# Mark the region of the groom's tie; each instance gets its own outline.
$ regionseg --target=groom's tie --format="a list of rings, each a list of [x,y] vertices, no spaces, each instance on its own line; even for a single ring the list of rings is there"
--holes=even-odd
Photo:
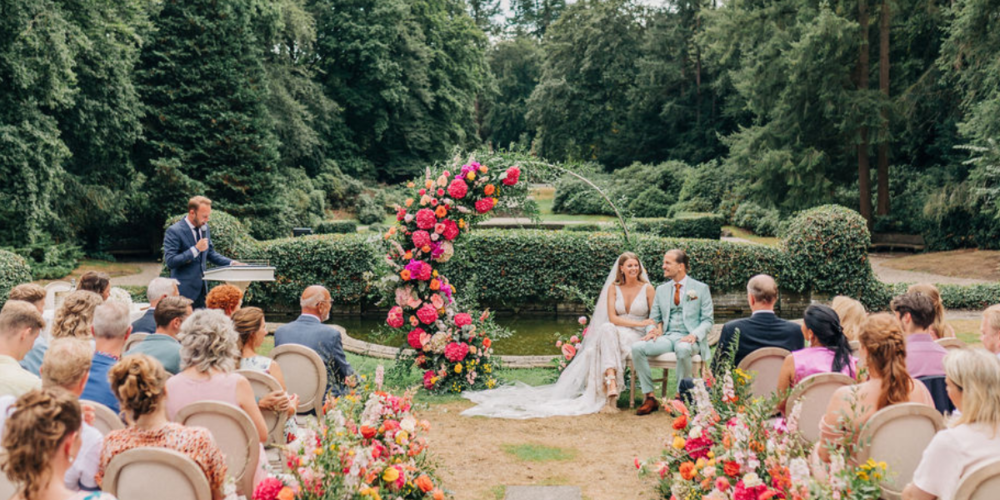
[[[680,291],[682,287],[682,284],[676,282],[675,286],[674,301],[674,305],[676,306],[680,305]]]

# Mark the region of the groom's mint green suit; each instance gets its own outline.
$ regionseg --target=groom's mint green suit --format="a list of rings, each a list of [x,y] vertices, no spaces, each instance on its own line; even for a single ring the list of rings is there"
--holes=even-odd
[[[650,317],[658,324],[663,323],[663,335],[652,340],[635,342],[632,346],[632,360],[643,393],[652,393],[654,389],[648,358],[655,357],[668,352],[675,352],[677,359],[677,383],[686,378],[692,378],[692,356],[697,353],[706,364],[709,360],[708,335],[714,324],[714,310],[709,287],[705,284],[687,276],[680,291],[679,305],[674,305],[675,293],[677,283],[673,280],[657,287]],[[679,341],[683,337],[693,333],[697,340],[695,344]],[[647,327],[647,332],[655,327]]]

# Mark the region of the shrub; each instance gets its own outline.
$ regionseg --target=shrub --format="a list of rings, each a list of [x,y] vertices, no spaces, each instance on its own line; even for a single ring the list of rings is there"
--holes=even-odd
[[[362,193],[364,185],[361,181],[344,174],[334,160],[328,159],[323,164],[319,173],[313,181],[313,186],[325,194],[327,205],[332,208],[346,208],[354,205],[358,196]]]
[[[634,214],[649,217],[671,217],[675,214],[671,207],[672,199],[665,193],[657,187],[651,186],[640,193],[628,206],[629,210]]]
[[[31,281],[32,277],[31,269],[25,259],[19,255],[5,250],[0,250],[0,308],[6,301],[11,289],[20,284]]]
[[[234,216],[220,210],[213,210],[209,223],[211,234],[211,240],[215,250],[224,256],[236,259],[243,259],[250,258],[254,246],[257,240],[252,237],[244,224]],[[164,230],[181,219],[187,214],[170,217],[164,225]]]
[[[647,216],[669,216],[669,207],[676,200],[681,188],[681,180],[689,167],[682,162],[672,161],[656,165],[636,163],[609,174],[605,174],[585,166],[579,173],[600,187],[605,193],[620,209],[629,208],[638,215]],[[607,202],[585,182],[570,176],[565,176],[556,182],[556,191],[553,202],[553,212],[573,214],[613,215],[614,212]]]
[[[760,236],[774,236],[778,233],[778,229],[780,222],[780,214],[778,210],[773,208],[764,208],[753,202],[745,202],[740,204],[733,215],[732,220],[733,224],[745,229],[747,229]]]
[[[357,213],[357,218],[361,224],[367,225],[381,222],[387,213],[383,205],[378,202],[375,197],[365,194],[360,196],[356,207]]]
[[[317,234],[351,234],[357,232],[357,224],[355,221],[347,220],[327,220],[319,223],[314,227],[314,232]]]
[[[735,176],[727,173],[716,159],[687,169],[683,179],[682,186],[678,194],[679,201],[677,205],[678,210],[691,211],[710,211],[719,206],[725,194],[736,188]]]
[[[606,226],[601,224],[587,223],[583,224],[569,224],[564,227],[563,230],[573,232],[588,232],[605,231],[609,231],[613,230],[610,226]]]
[[[634,220],[635,231],[663,237],[677,238],[720,239],[723,217],[715,215],[697,217],[653,220]]]
[[[553,213],[601,215],[614,215],[614,211],[604,198],[585,182],[574,177],[567,176],[555,182],[555,190],[552,209]],[[611,193],[603,177],[584,173],[583,175],[596,184],[610,197]],[[618,199],[610,198],[617,203]]]
[[[68,275],[77,267],[79,259],[83,257],[84,253],[79,246],[71,243],[63,243],[57,244],[49,240],[17,248],[7,248],[7,249],[25,258],[31,270],[31,279],[37,280],[44,279],[59,279]]]

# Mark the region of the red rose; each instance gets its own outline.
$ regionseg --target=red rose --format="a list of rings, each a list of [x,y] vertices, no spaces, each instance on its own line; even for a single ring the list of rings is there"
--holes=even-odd
[[[732,477],[736,477],[740,474],[740,469],[739,464],[734,461],[724,462],[723,470],[726,475]]]
[[[459,235],[460,231],[457,225],[454,221],[449,219],[441,222],[445,226],[442,235],[446,240],[451,241],[455,239]]]
[[[468,186],[463,179],[454,179],[448,187],[448,193],[452,198],[456,199],[460,199],[465,197],[468,192]]]
[[[413,349],[420,350],[423,348],[420,338],[422,334],[425,334],[425,331],[419,328],[417,328],[409,332],[407,339],[409,344]]]
[[[362,425],[360,429],[362,436],[366,439],[370,439],[374,437],[377,431],[377,429],[366,425]]]
[[[454,319],[456,326],[461,327],[472,324],[472,319],[470,314],[464,313],[459,313],[455,315]]]
[[[433,210],[425,208],[418,211],[416,215],[416,222],[419,229],[427,230],[432,229],[437,221],[437,218]]]
[[[431,243],[430,235],[427,231],[421,230],[417,230],[412,235],[412,242],[416,248],[420,248]]]
[[[423,380],[423,385],[425,389],[430,390],[434,388],[434,383],[431,379],[435,376],[435,372],[433,370],[429,370],[424,373]]]
[[[506,172],[506,177],[502,180],[503,184],[510,186],[515,185],[518,181],[520,173],[521,173],[519,167],[514,166],[509,168]]]
[[[436,309],[430,304],[426,304],[416,311],[416,314],[419,320],[425,324],[431,324],[438,320],[438,313]]]
[[[494,198],[485,198],[480,200],[478,200],[475,204],[476,211],[482,214],[483,213],[487,213],[493,208],[494,204]]]
[[[406,210],[403,208],[399,208],[397,211],[396,217],[397,221],[403,221],[405,218],[406,214]]]

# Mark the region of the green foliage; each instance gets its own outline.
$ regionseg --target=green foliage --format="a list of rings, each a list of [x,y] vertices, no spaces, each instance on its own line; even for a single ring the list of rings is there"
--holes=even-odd
[[[26,260],[19,255],[5,250],[0,249],[0,308],[6,301],[11,289],[18,285],[31,281],[32,278],[31,269]]]
[[[50,279],[60,279],[67,276],[77,267],[78,261],[84,254],[78,245],[67,243],[58,244],[51,241],[44,241],[39,243],[13,248],[7,247],[6,250],[13,252],[23,257],[31,268],[31,279],[35,280]]]
[[[383,204],[379,202],[375,196],[364,194],[359,196],[356,208],[357,217],[360,223],[364,225],[368,225],[378,223],[382,221],[387,213]]]
[[[951,13],[954,17],[947,27],[938,65],[948,83],[957,84],[962,108],[965,112],[959,128],[966,138],[981,145],[988,139],[1000,138],[1000,61],[996,56],[1000,48],[1000,33],[996,30],[998,2],[994,0],[958,0],[952,6]]]
[[[577,173],[599,186],[611,200],[615,201],[620,210],[627,208],[636,216],[645,217],[669,217],[672,213],[670,207],[679,194],[683,182],[682,177],[689,167],[680,162],[673,161],[655,165],[636,163],[610,174],[604,174],[597,171],[589,164],[576,169]],[[556,191],[553,202],[553,212],[558,213],[607,215],[614,215],[612,207],[588,184],[574,177],[565,175],[556,182]]]
[[[488,53],[488,61],[496,91],[483,103],[485,116],[484,133],[492,143],[504,148],[508,147],[513,143],[528,145],[534,134],[526,122],[527,102],[538,81],[541,71],[541,63],[542,53],[540,43],[534,38],[527,36],[519,36],[512,39],[498,41]]]
[[[656,186],[650,186],[642,192],[628,204],[628,209],[634,214],[641,214],[648,217],[671,217],[675,214],[671,207],[674,199]]]
[[[518,33],[528,33],[540,38],[546,34],[547,30],[560,16],[566,8],[566,0],[511,0],[510,5],[513,15],[508,24]]]
[[[211,240],[215,250],[225,256],[236,259],[247,259],[254,258],[253,250],[257,241],[252,237],[244,224],[238,219],[227,213],[220,210],[213,210],[209,224],[211,231]],[[162,228],[165,230],[185,216],[186,214],[169,217]]]
[[[635,231],[663,237],[676,238],[689,238],[718,240],[721,235],[721,230],[724,220],[720,215],[705,216],[684,218],[676,218],[661,220],[645,220],[637,219],[632,222]]]
[[[766,209],[752,202],[746,202],[739,205],[734,214],[732,220],[733,224],[741,228],[747,229],[759,236],[776,236],[778,232],[778,227],[781,221],[779,211],[772,208]]]
[[[314,226],[314,232],[317,234],[352,234],[357,232],[357,224],[355,221],[345,220],[328,220],[320,222]]]

